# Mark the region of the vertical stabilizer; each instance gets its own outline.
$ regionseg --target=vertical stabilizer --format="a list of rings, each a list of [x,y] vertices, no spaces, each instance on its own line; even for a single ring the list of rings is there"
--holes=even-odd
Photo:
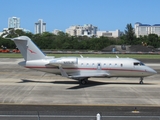
[[[27,61],[31,60],[44,59],[45,57],[45,56],[42,52],[32,41],[29,37],[25,36],[21,36],[19,37],[14,38],[11,40],[13,40],[20,51],[26,62]]]

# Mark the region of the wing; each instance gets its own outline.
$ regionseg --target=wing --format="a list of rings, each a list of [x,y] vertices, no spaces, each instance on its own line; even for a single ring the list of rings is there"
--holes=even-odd
[[[106,72],[100,73],[96,73],[98,72],[94,73],[81,73],[78,75],[71,75],[70,77],[62,67],[60,64],[59,67],[61,74],[62,77],[73,78],[84,78],[89,77],[87,78],[92,77],[109,77],[110,75],[110,74]]]
[[[83,74],[77,75],[73,75],[72,78],[76,78],[89,77],[109,77],[110,76],[109,73],[98,73],[96,74],[92,73],[94,74],[88,73],[90,74]]]

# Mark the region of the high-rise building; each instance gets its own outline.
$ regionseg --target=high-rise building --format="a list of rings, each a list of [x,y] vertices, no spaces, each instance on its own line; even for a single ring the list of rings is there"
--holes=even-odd
[[[20,28],[20,18],[14,17],[12,17],[8,19],[8,28]]]
[[[41,34],[46,31],[46,23],[44,23],[42,19],[39,19],[37,23],[35,23],[35,34]]]
[[[4,31],[7,31],[11,28],[15,30],[21,30],[25,32],[29,32],[31,31],[23,28],[21,28],[20,23],[20,18],[15,17],[12,17],[8,18],[8,28],[3,28],[3,32],[1,34],[6,32]]]
[[[151,34],[158,34],[156,35],[160,36],[160,24],[148,25],[150,24],[144,24],[137,22],[136,24],[135,22],[135,26],[134,30],[135,28],[135,33],[137,37]]]

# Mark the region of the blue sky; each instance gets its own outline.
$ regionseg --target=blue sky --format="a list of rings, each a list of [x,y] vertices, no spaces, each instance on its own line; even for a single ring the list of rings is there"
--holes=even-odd
[[[34,32],[34,23],[38,21],[38,19],[42,19],[47,23],[46,27],[47,31],[51,32],[55,29],[59,29],[63,31],[67,28],[72,25],[77,25],[92,24],[98,27],[99,30],[106,30],[110,31],[118,29],[124,31],[126,24],[130,23],[134,26],[134,22],[139,22],[153,25],[154,24],[160,24],[160,0],[0,0],[0,27],[1,31],[8,26],[8,18],[14,16],[20,18],[21,26],[23,28],[28,29],[32,32]]]

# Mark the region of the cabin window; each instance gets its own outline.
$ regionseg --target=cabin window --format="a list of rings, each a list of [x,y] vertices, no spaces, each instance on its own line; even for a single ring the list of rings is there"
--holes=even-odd
[[[123,65],[124,64],[121,64],[121,68]]]
[[[90,63],[85,64],[88,66],[89,64]]]
[[[83,63],[80,64],[83,66]]]
[[[106,66],[106,63],[104,63],[104,66]]]
[[[141,66],[145,66],[145,64],[141,62],[140,63]]]
[[[94,66],[94,63],[91,64]]]

